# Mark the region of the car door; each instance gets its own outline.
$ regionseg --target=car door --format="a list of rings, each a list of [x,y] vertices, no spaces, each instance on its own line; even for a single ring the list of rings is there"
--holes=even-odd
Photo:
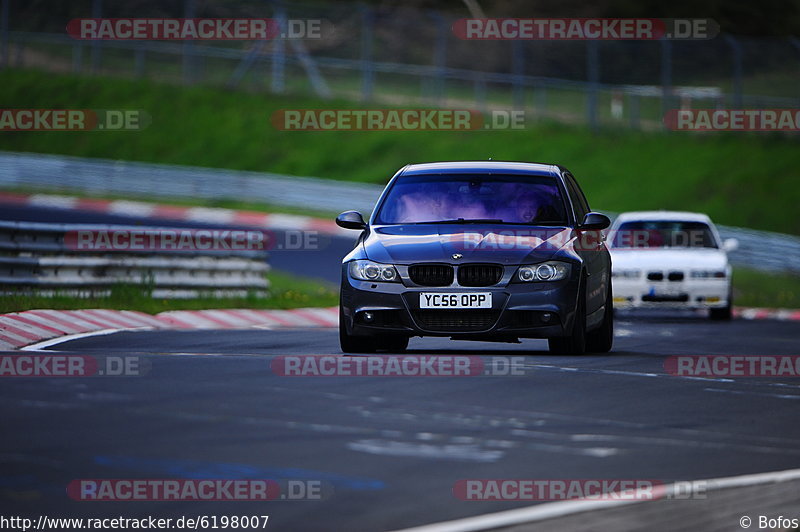
[[[578,239],[576,245],[576,250],[586,265],[587,276],[586,295],[586,301],[587,315],[604,306],[610,267],[610,259],[600,232],[587,232],[577,231]],[[575,214],[577,223],[581,222],[590,209],[585,196],[573,176],[567,172],[564,177]]]

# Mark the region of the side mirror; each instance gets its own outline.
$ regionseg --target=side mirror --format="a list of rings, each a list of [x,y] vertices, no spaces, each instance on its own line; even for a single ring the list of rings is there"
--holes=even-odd
[[[606,216],[602,214],[594,212],[588,212],[585,216],[582,222],[577,229],[584,230],[602,230],[608,228],[611,223],[610,219]]]
[[[734,238],[729,238],[723,241],[723,250],[727,252],[731,252],[736,250],[739,246],[738,240]]]
[[[356,211],[346,211],[337,216],[336,220],[336,224],[342,228],[362,230],[366,228],[367,226],[361,214]]]

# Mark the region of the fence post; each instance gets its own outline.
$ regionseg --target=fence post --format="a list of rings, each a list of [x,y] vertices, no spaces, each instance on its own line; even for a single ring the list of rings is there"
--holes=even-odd
[[[101,51],[102,40],[97,39],[93,39],[91,46],[91,73],[95,75],[100,65],[102,49]],[[92,5],[92,18],[102,18],[102,0],[93,0]]]
[[[661,121],[663,125],[663,118],[671,107],[672,93],[672,44],[668,39],[662,38],[660,42],[661,46],[661,73],[662,95],[661,109],[662,113]]]
[[[373,50],[373,29],[374,17],[373,13],[369,7],[365,5],[360,6],[362,20],[361,33],[361,67],[362,73],[361,96],[362,101],[367,101],[371,100],[373,96],[374,78],[373,58],[372,54]]]
[[[599,70],[598,45],[598,40],[591,39],[587,41],[587,74],[589,85],[587,96],[587,120],[590,128],[593,132],[597,129],[598,121],[598,101]]]
[[[135,52],[135,78],[143,78],[145,73],[145,48],[144,43],[137,43],[137,48]]]
[[[485,112],[487,109],[487,96],[486,94],[487,90],[485,76],[481,73],[476,73],[473,78],[474,82],[474,93],[475,107],[480,110]]]
[[[191,39],[186,39],[183,44],[183,59],[182,63],[183,71],[183,83],[187,85],[193,84],[195,76],[194,69],[195,58],[193,53],[194,44]],[[184,0],[184,19],[191,19],[195,17],[195,4],[194,0]]]
[[[524,74],[524,50],[521,39],[515,39],[512,43],[512,89],[513,107],[518,110],[524,108],[524,88],[522,84],[522,78]]]
[[[435,97],[437,105],[441,105],[445,94],[445,76],[447,53],[447,39],[449,29],[443,17],[438,13],[434,13],[432,17],[436,20],[437,34],[435,43],[434,62],[436,67],[435,90]]]
[[[544,119],[546,114],[547,100],[547,86],[545,82],[541,82],[536,85],[535,92],[535,99],[536,103],[537,113],[540,119]]]
[[[640,129],[640,98],[638,94],[633,93],[629,93],[629,114],[630,124],[631,128],[636,130]]]
[[[9,26],[10,0],[2,0],[0,7],[0,46],[2,46],[2,51],[0,54],[0,68],[5,68],[9,66]]]
[[[789,41],[791,45],[795,47],[798,52],[800,52],[800,39],[799,39],[795,37],[789,37]]]
[[[271,70],[271,89],[273,93],[283,93],[285,89],[284,71],[285,69],[285,40],[280,36],[286,32],[286,13],[284,7],[278,7],[275,11],[275,18],[278,25],[278,33],[273,39],[273,48]]]
[[[737,108],[741,108],[743,104],[743,85],[742,49],[741,45],[737,39],[730,35],[725,35],[725,40],[731,48],[733,55],[733,107]]]
[[[83,56],[83,51],[84,47],[77,39],[73,46],[72,67],[73,73],[78,74],[82,71]]]

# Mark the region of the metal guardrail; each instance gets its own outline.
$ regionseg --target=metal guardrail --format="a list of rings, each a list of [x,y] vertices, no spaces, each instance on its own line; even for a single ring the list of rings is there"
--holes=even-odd
[[[354,209],[366,214],[371,212],[383,187],[378,185],[344,182],[305,177],[193,167],[81,158],[64,156],[0,152],[0,186],[36,188],[52,192],[59,190],[115,195],[130,194],[168,198],[217,199],[226,198],[245,201],[260,201],[272,204],[335,212]],[[737,238],[740,247],[729,255],[733,264],[763,271],[800,273],[800,237],[779,233],[726,226],[718,226],[722,238]]]
[[[115,286],[122,284],[140,285],[156,298],[231,297],[244,297],[248,295],[266,296],[269,282],[264,276],[269,269],[266,252],[245,250],[205,251],[136,250],[91,252],[75,250],[65,242],[66,232],[83,230],[98,231],[157,231],[162,228],[151,227],[111,225],[59,224],[0,221],[0,291],[7,294],[33,292],[44,295],[62,294],[84,296],[107,296]]]
[[[60,190],[88,192],[95,194],[134,194],[147,197],[206,199],[230,199],[262,202],[331,212],[357,208],[366,214],[371,211],[383,188],[377,185],[352,183],[315,178],[186,166],[181,166],[48,155],[0,152],[0,185],[7,187],[30,187],[56,191]]]

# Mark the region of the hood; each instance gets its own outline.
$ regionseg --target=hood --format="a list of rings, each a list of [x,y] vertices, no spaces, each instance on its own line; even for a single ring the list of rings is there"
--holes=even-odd
[[[398,225],[373,227],[363,244],[368,259],[383,263],[406,264],[421,262],[445,262],[449,263],[486,262],[515,265],[547,260],[570,241],[572,231],[564,227],[539,227],[507,225],[480,225],[421,224],[417,225]],[[458,259],[452,259],[453,254],[463,255]]]
[[[727,266],[728,262],[726,253],[720,249],[708,248],[660,248],[656,249],[639,249],[633,250],[611,249],[613,270],[624,269],[663,270],[672,269],[678,270],[693,269],[717,269],[724,270]]]

